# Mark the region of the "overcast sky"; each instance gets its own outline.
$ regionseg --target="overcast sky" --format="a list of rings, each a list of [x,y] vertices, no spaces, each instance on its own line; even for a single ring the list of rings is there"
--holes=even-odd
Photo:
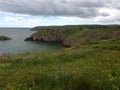
[[[76,24],[120,24],[120,0],[0,0],[0,27],[32,27],[40,25],[42,26],[45,25],[57,25]]]

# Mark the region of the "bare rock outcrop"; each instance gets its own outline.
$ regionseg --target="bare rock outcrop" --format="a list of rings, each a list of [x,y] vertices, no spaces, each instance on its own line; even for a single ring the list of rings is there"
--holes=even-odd
[[[0,41],[12,40],[11,39],[11,38],[6,36],[2,36],[4,35],[0,36]]]

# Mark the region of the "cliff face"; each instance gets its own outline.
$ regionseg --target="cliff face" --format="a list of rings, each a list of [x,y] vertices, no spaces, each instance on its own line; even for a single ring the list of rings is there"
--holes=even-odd
[[[109,40],[115,39],[118,40],[120,39],[120,27],[109,27],[107,26],[102,28],[98,27],[96,28],[97,27],[93,28],[95,27],[88,29],[90,28],[78,27],[73,26],[75,27],[73,27],[65,26],[63,27],[43,27],[39,29],[36,33],[25,39],[25,41],[37,41],[50,42],[54,42],[59,43],[64,46],[66,47],[70,47],[76,45],[76,44],[91,43],[95,43],[100,41]]]
[[[54,42],[59,43],[64,46],[67,47],[71,47],[73,43],[73,41],[69,40],[67,40],[68,35],[69,36],[67,32],[65,31],[67,30],[63,30],[56,28],[53,29],[48,31],[46,30],[41,31],[43,30],[36,32],[38,33],[36,33],[25,39],[25,41],[37,41],[50,42]]]

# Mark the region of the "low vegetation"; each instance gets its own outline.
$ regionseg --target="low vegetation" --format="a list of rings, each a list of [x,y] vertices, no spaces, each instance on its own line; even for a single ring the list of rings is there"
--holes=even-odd
[[[42,27],[35,35],[45,34],[49,35],[50,29],[52,32],[57,29],[56,28],[67,32],[67,35],[64,41],[68,41],[70,40],[74,41],[74,42],[71,47],[67,48],[64,48],[58,51],[52,52],[28,52],[23,54],[17,55],[9,55],[0,58],[0,90],[119,90],[120,88],[120,27],[118,26],[66,26],[60,27],[56,26],[58,27]]]

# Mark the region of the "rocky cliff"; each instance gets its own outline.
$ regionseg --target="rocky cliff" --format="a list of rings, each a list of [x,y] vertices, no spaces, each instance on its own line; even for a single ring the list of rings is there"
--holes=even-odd
[[[55,29],[47,30],[41,30],[36,33],[25,39],[25,41],[36,41],[49,42],[55,42],[60,44],[66,47],[71,47],[73,45],[74,41],[71,40],[67,40],[68,35],[69,37],[68,32],[65,32],[67,31],[59,28],[53,28]]]

